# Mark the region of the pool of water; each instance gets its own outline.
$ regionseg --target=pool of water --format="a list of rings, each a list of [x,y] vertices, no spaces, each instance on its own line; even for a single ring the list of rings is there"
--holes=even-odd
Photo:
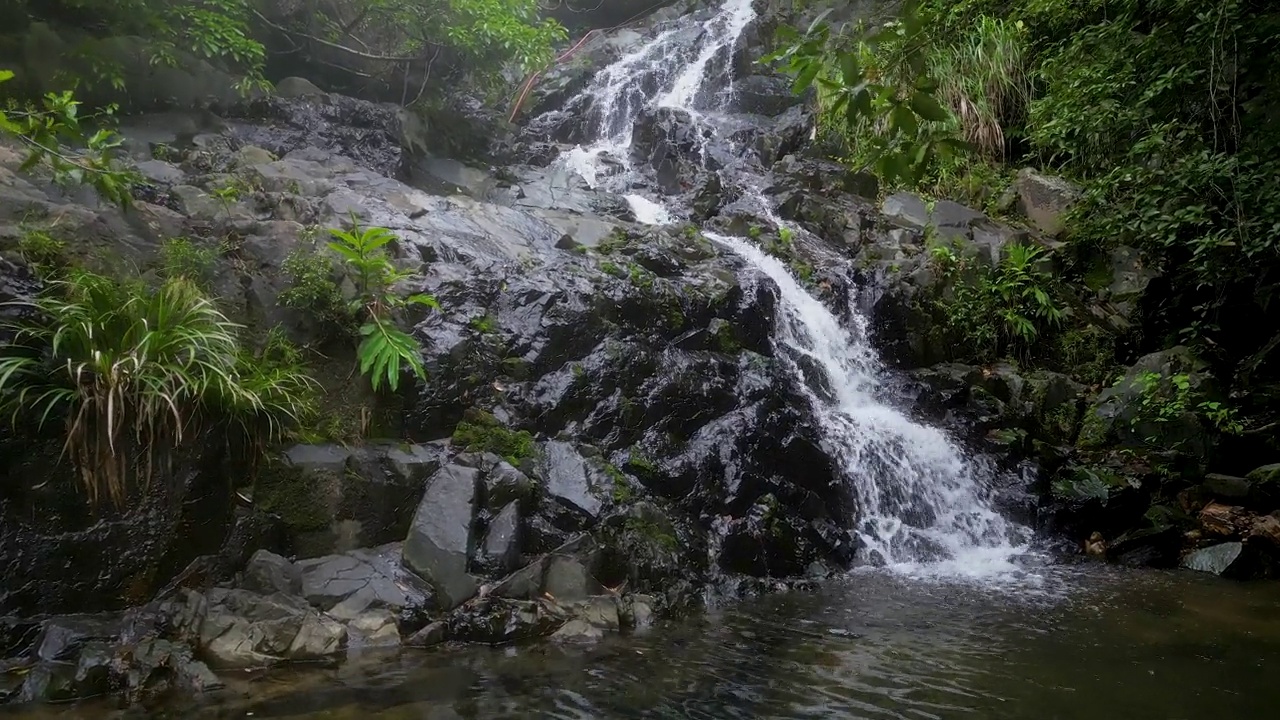
[[[1085,565],[1045,570],[1037,583],[961,583],[906,578],[884,571],[856,573],[811,593],[789,593],[737,602],[630,637],[615,637],[590,647],[449,648],[357,658],[338,669],[299,669],[228,675],[229,688],[200,700],[176,700],[167,707],[120,709],[104,703],[22,709],[15,716],[26,720],[126,718],[260,718],[404,720],[447,718],[979,718],[983,720],[1099,720],[1105,718],[1184,720],[1277,717],[1280,697],[1280,583],[1238,584],[1196,574],[1137,571]]]

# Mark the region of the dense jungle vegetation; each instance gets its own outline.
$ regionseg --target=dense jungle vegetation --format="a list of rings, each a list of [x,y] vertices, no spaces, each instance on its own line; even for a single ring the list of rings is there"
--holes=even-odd
[[[784,32],[785,45],[772,59],[795,77],[797,92],[816,86],[823,134],[832,153],[856,168],[872,169],[892,185],[963,202],[997,215],[1017,168],[1030,165],[1075,181],[1083,192],[1052,255],[1056,271],[1028,279],[1026,257],[1013,257],[949,300],[951,321],[975,361],[1006,355],[1048,363],[1081,363],[1080,346],[1089,337],[1089,355],[1128,355],[1182,343],[1212,363],[1240,396],[1264,395],[1278,377],[1280,258],[1280,124],[1280,95],[1273,74],[1280,57],[1280,10],[1272,3],[1244,0],[925,0],[907,3],[899,21],[871,30],[858,23],[836,27],[819,18],[807,31]],[[1100,331],[1082,311],[1071,312],[1070,290],[1098,283],[1099,258],[1122,246],[1135,247],[1158,274],[1131,329]],[[944,269],[953,258],[941,247],[936,253]]]

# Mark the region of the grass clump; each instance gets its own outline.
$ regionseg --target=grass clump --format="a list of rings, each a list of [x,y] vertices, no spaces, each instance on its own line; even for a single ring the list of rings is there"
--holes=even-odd
[[[177,237],[166,240],[160,248],[161,275],[166,278],[185,278],[205,290],[209,289],[213,284],[216,262],[220,255],[220,247],[200,244],[184,237]]]
[[[90,502],[96,506],[104,497],[121,507],[127,498],[131,478],[148,486],[155,461],[213,424],[240,430],[259,443],[277,440],[305,414],[311,382],[295,359],[273,354],[274,362],[244,350],[238,337],[241,327],[229,321],[189,278],[170,278],[157,287],[76,270],[64,280],[54,281],[35,301],[16,303],[28,311],[23,318],[5,323],[14,339],[0,351],[0,406],[15,422],[63,423],[65,435],[64,455],[74,463]]]

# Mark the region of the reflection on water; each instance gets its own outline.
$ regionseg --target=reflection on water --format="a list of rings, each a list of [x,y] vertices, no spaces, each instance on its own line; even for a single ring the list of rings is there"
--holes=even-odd
[[[257,718],[405,720],[472,718],[950,718],[1052,720],[1251,718],[1275,717],[1280,691],[1280,584],[1242,585],[1189,574],[1122,571],[1093,566],[1059,569],[1047,588],[1020,594],[980,587],[911,580],[881,572],[857,573],[814,594],[785,594],[750,600],[631,638],[613,638],[591,648],[530,647],[445,649],[365,658],[334,670],[293,670],[231,678],[228,689],[195,705],[189,699],[161,709],[117,711],[99,704],[19,711],[24,720],[127,718]]]

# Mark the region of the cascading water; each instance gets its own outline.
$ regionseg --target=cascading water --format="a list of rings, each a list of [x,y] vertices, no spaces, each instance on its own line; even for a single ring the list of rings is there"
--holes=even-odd
[[[660,224],[671,221],[670,212],[660,204],[629,190],[633,174],[629,154],[635,117],[646,107],[673,107],[699,116],[698,105],[703,101],[711,70],[718,60],[725,65],[715,75],[725,80],[724,91],[729,91],[731,77],[727,58],[741,34],[756,16],[751,0],[727,0],[723,6],[701,24],[684,18],[637,49],[605,68],[582,94],[596,99],[591,109],[593,121],[590,131],[595,140],[586,147],[579,146],[565,155],[560,161],[566,169],[581,175],[592,188],[602,186],[625,195],[640,222]]]
[[[1029,533],[993,511],[983,478],[990,476],[978,462],[967,460],[943,431],[916,422],[881,399],[884,373],[867,335],[865,318],[855,310],[848,325],[842,324],[825,305],[807,292],[785,266],[744,239],[706,233],[751,266],[754,278],[766,278],[778,287],[779,311],[774,343],[779,358],[785,361],[822,419],[827,449],[843,462],[843,478],[859,501],[858,528],[867,559],[918,573],[949,575],[986,575],[1013,569],[1012,558],[1021,553]],[[588,183],[625,194],[642,223],[669,222],[672,211],[658,202],[629,192],[640,178],[628,159],[634,119],[645,108],[672,107],[706,118],[712,87],[729,87],[732,71],[729,56],[743,31],[755,17],[751,0],[728,0],[705,21],[681,20],[603,71],[585,92],[594,98],[593,144],[570,151],[560,161],[566,170],[580,174]],[[766,216],[783,226],[763,197],[757,197]]]

